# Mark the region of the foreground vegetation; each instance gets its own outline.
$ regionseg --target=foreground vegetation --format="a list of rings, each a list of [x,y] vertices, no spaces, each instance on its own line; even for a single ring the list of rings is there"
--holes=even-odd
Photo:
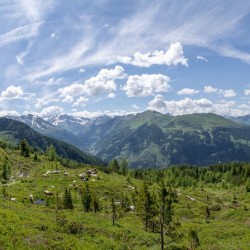
[[[126,162],[119,163],[113,160],[108,167],[89,166],[81,164],[74,165],[78,168],[67,168],[64,161],[59,161],[52,146],[44,154],[27,149],[29,153],[25,155],[25,147],[13,149],[2,142],[0,150],[1,190],[0,211],[0,249],[161,249],[161,227],[163,227],[164,239],[164,249],[208,249],[212,250],[223,249],[250,249],[250,165],[246,163],[239,163],[223,164],[202,168],[188,166],[178,167],[173,167],[163,170],[133,170],[128,171]]]

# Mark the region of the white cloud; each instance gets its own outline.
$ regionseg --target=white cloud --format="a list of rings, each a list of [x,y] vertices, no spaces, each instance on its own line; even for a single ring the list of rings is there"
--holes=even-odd
[[[120,66],[115,66],[115,68],[113,69],[104,69],[100,70],[96,77],[91,77],[91,78],[87,80],[85,80],[84,84],[75,83],[69,86],[62,88],[58,90],[60,94],[61,97],[65,97],[69,95],[72,96],[78,96],[83,95],[94,96],[99,95],[103,93],[110,93],[116,90],[116,84],[114,80],[117,79],[121,79],[125,77],[124,69]]]
[[[148,96],[153,95],[157,93],[164,92],[168,92],[170,87],[169,83],[170,79],[168,76],[160,74],[150,74],[152,75],[146,74],[142,74],[141,76],[137,75],[135,75],[129,76],[125,86],[124,85],[123,90],[127,92],[126,93],[128,97],[141,96]]]
[[[215,93],[219,94],[226,98],[234,97],[238,94],[232,89],[225,90],[221,89],[215,88],[211,86],[205,86],[204,88],[204,92],[208,94]]]
[[[56,116],[57,115],[63,114],[65,113],[63,108],[56,106],[51,106],[46,108],[45,108],[41,111],[39,115],[42,117]]]
[[[0,117],[9,116],[20,116],[20,115],[17,111],[11,110],[9,111],[0,111]]]
[[[232,89],[228,89],[230,90],[219,90],[220,95],[221,94],[226,98],[235,97],[236,96],[236,92]]]
[[[50,36],[51,38],[55,38],[56,36],[56,34],[55,33],[51,33]]]
[[[199,90],[197,90],[189,88],[185,88],[177,92],[178,95],[192,95],[200,93],[199,92]]]
[[[158,96],[157,94],[153,100],[149,102],[148,107],[148,109],[153,110],[160,111],[164,112],[166,109],[166,103],[163,96],[158,94]]]
[[[208,60],[202,56],[196,56],[197,60],[199,60],[203,61],[208,62]]]
[[[74,100],[75,99],[71,96],[67,96],[61,101],[67,103],[72,103]]]
[[[249,96],[250,96],[250,89],[246,89],[245,91],[244,89],[244,95]]]
[[[132,107],[134,110],[139,110],[139,106],[135,104],[133,104]]]
[[[80,68],[78,72],[80,74],[85,72],[86,70],[84,68]]]
[[[135,114],[135,112],[130,112],[123,110],[117,110],[111,111],[107,110],[105,111],[101,111],[91,112],[87,110],[82,110],[84,111],[74,112],[73,112],[69,115],[72,115],[76,117],[93,118],[94,118],[105,115],[113,117],[116,116],[122,116],[130,114]]]
[[[188,66],[188,59],[184,57],[184,55],[183,48],[181,43],[177,42],[178,43],[172,43],[167,50],[155,51],[151,53],[141,54],[143,53],[137,52],[135,53],[133,58],[127,57],[118,57],[117,60],[122,63],[129,64],[140,67],[149,67],[153,65],[166,65],[168,66],[182,64],[180,65]]]
[[[12,85],[10,86],[6,89],[7,90],[2,91],[1,96],[2,98],[9,99],[14,99],[23,98],[24,93],[21,87],[17,86],[17,87]]]
[[[8,87],[7,88],[7,89],[2,91],[0,98],[1,101],[5,100],[20,99],[26,100],[33,96],[34,96],[34,94],[28,93],[24,93],[23,89],[19,86],[16,86],[12,85]]]
[[[250,113],[250,106],[237,106],[236,101],[229,101],[221,100],[217,102],[213,102],[209,100],[204,98],[200,99],[194,99],[186,98],[182,100],[177,101],[173,100],[167,102],[162,95],[157,95],[153,100],[148,103],[148,109],[153,110],[159,111],[163,113],[170,113],[174,115],[182,115],[196,113],[215,113],[219,115],[226,116],[237,116],[246,115]]]
[[[204,88],[204,92],[209,94],[211,93],[215,93],[219,90],[218,89],[211,86],[205,86]]]
[[[12,30],[2,35],[0,35],[0,47],[8,44],[14,42],[21,40],[30,38],[36,36],[39,28],[41,24],[41,22],[37,23],[35,23],[28,25],[22,26]]]
[[[50,103],[55,102],[59,102],[60,100],[56,98],[51,97],[55,95],[53,93],[47,96],[42,97],[44,98],[37,98],[35,106],[35,108],[39,109],[43,107],[44,106],[48,105]]]
[[[27,19],[31,22],[35,22],[43,19],[46,14],[51,10],[52,10],[55,4],[55,1],[51,0],[45,0],[47,1],[39,0],[18,0],[15,2],[17,2],[19,6],[19,10],[18,11],[25,15]]]
[[[115,68],[113,69],[101,69],[98,74],[97,77],[99,77],[105,79],[122,79],[127,75],[124,72],[124,71],[123,67],[119,66],[115,66]]]
[[[240,26],[241,22],[249,13],[250,3],[245,3],[248,1],[241,1],[236,3],[231,0],[229,5],[223,1],[217,1],[215,5],[211,1],[207,1],[197,7],[197,3],[195,1],[187,3],[184,8],[180,1],[157,1],[157,3],[150,1],[144,7],[142,12],[140,7],[128,17],[119,19],[117,22],[112,24],[112,29],[103,31],[103,26],[98,24],[94,18],[85,18],[81,25],[81,32],[77,32],[76,39],[72,39],[69,47],[63,42],[58,44],[55,50],[51,50],[51,55],[47,54],[38,58],[28,71],[25,77],[30,80],[73,69],[90,65],[109,65],[116,62],[117,56],[123,57],[122,63],[130,63],[135,59],[130,57],[124,58],[124,56],[133,55],[139,51],[139,61],[143,64],[149,65],[148,61],[144,64],[142,56],[146,55],[146,61],[151,60],[155,57],[161,58],[161,50],[165,54],[164,46],[178,40],[180,44],[203,47],[211,49],[222,55],[235,57],[250,62],[249,54],[244,52],[230,53],[217,46],[224,41],[230,41],[229,36],[235,35],[234,41],[243,37],[238,37],[245,32],[245,26]],[[241,27],[244,31],[237,32]],[[225,6],[230,6],[225,12]],[[169,13],[164,13],[167,8]],[[153,54],[156,49],[158,53]],[[74,22],[73,25],[78,26]],[[147,52],[151,52],[148,56]],[[185,63],[185,59],[181,63]]]
[[[108,98],[112,99],[116,97],[116,94],[114,93],[110,93],[109,95],[108,93]]]
[[[74,102],[72,106],[75,107],[82,107],[86,106],[86,104],[89,100],[90,99],[83,97],[78,98],[75,102]]]

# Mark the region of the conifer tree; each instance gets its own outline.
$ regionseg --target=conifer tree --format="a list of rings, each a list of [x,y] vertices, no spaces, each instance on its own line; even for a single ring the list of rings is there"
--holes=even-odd
[[[126,174],[127,176],[128,170],[128,164],[126,160],[127,159],[123,159],[120,166],[120,173],[125,176]]]
[[[30,155],[30,148],[27,141],[25,140],[27,139],[23,139],[20,144],[21,151],[21,155],[25,157],[29,157]]]
[[[95,193],[94,195],[93,193],[92,198],[92,202],[91,203],[94,213],[95,213],[99,211],[100,211],[100,203],[98,198]]]
[[[109,163],[109,167],[108,167],[111,173],[112,172],[119,173],[120,168],[117,160],[115,159],[111,160],[111,162]]]
[[[8,164],[7,160],[6,158],[3,164],[2,176],[4,180],[8,181],[10,178],[10,168]]]
[[[166,235],[172,239],[178,236],[179,235],[175,234],[175,230],[177,225],[174,220],[173,217],[173,208],[172,206],[174,202],[177,202],[176,195],[174,191],[170,188],[167,188],[163,181],[162,180],[158,193],[158,208],[159,224],[160,228],[161,248],[162,250],[164,249],[165,241],[164,239]]]
[[[92,198],[89,186],[86,182],[85,188],[83,192],[82,198],[82,202],[84,209],[85,212],[90,212],[91,208],[91,204]]]
[[[64,209],[71,209],[75,208],[73,206],[73,202],[70,190],[69,191],[66,187],[64,194],[63,201],[63,205]]]
[[[56,159],[56,152],[55,147],[51,144],[47,151],[48,155],[50,161],[55,161]]]
[[[34,154],[34,161],[37,162],[38,160],[38,155],[36,151]]]
[[[143,222],[145,231],[148,231],[149,228],[153,217],[153,198],[149,191],[148,186],[146,183],[147,182],[144,182],[142,187],[139,191],[138,193],[137,210],[138,211],[142,221]]]

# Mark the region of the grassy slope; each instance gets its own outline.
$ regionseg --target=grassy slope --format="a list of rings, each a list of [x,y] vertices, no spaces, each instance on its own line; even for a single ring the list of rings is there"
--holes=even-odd
[[[108,175],[99,171],[98,177],[91,178],[96,181],[89,181],[90,188],[98,193],[101,201],[103,210],[96,214],[83,212],[78,190],[85,183],[78,179],[78,175],[85,169],[63,169],[59,164],[57,167],[68,172],[69,176],[61,174],[44,177],[43,174],[48,170],[55,169],[56,163],[47,161],[44,156],[40,156],[41,162],[36,163],[32,160],[21,157],[18,151],[12,151],[0,149],[0,165],[1,167],[5,156],[8,156],[12,169],[12,173],[18,183],[5,187],[10,197],[15,197],[17,201],[0,200],[0,249],[56,249],[159,249],[159,235],[145,232],[138,216],[133,212],[128,213],[113,226],[111,222],[110,205],[110,196],[121,192],[129,197],[132,192],[131,186],[139,187],[141,182],[133,179],[129,181],[126,177],[115,174]],[[184,238],[177,243],[189,247],[188,232],[191,227],[197,229],[201,245],[196,249],[207,249],[213,250],[217,249],[234,250],[239,249],[246,250],[250,249],[250,227],[249,212],[245,208],[250,209],[250,193],[246,193],[244,188],[224,189],[219,186],[208,185],[203,188],[178,188],[179,201],[175,206],[176,215],[180,218],[181,226],[179,230],[184,234]],[[61,195],[65,188],[72,184],[73,180],[77,180],[78,188],[70,187],[75,207],[74,211],[64,210],[55,211],[55,196],[49,198],[49,206],[30,204],[28,197],[31,192],[35,199],[46,199],[43,191],[47,189]],[[222,211],[213,212],[209,223],[204,223],[204,209],[207,205],[220,204]],[[80,222],[83,227],[83,233],[75,235],[68,233],[67,227],[74,222]],[[233,194],[237,197],[239,204],[234,207],[231,202]],[[63,227],[58,224],[57,218],[68,221]],[[28,178],[18,178],[20,172],[28,174]],[[194,197],[196,201],[191,201],[187,196]]]

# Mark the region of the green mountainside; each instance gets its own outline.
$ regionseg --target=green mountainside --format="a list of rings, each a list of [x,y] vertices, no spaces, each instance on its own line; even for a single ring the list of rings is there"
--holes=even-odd
[[[50,145],[54,146],[57,154],[63,158],[68,158],[80,162],[87,164],[102,164],[102,161],[91,155],[83,152],[77,148],[67,143],[42,135],[35,131],[25,124],[11,119],[5,118],[0,118],[0,137],[9,141],[15,144],[19,144],[20,140],[26,139],[30,146],[34,148],[39,148],[45,152]]]
[[[188,166],[170,168],[158,170],[128,170],[122,175],[119,170],[122,163],[118,162],[116,172],[112,171],[111,164],[108,168],[95,166],[95,168],[89,166],[73,169],[65,168],[57,161],[51,161],[49,157],[39,151],[37,161],[32,153],[29,158],[21,156],[20,149],[13,150],[1,141],[0,149],[0,249],[18,249],[22,250],[37,249],[68,249],[105,250],[109,249],[120,250],[126,249],[155,250],[161,249],[160,230],[162,207],[161,195],[166,195],[165,206],[166,212],[171,211],[170,216],[167,212],[164,224],[164,249],[181,250],[196,249],[217,250],[249,250],[250,232],[249,210],[250,206],[250,165],[246,163],[239,163],[223,164],[200,168]],[[168,192],[162,192],[162,187],[168,187]],[[169,191],[173,196],[168,196]]]
[[[93,154],[109,162],[113,158],[127,158],[132,167],[160,167],[183,164],[206,165],[220,162],[241,161],[245,161],[250,160],[250,127],[246,125],[240,124],[214,114],[197,114],[178,116],[175,117],[151,111],[147,111],[139,114],[113,118],[102,124],[91,126],[79,136],[83,139],[83,148]]]
[[[69,116],[52,117],[46,121],[38,117],[30,115],[20,117],[20,119],[40,133],[62,140],[75,146],[84,151],[101,159],[106,162],[110,161],[114,158],[120,159],[124,158],[128,159],[131,167],[163,167],[173,165],[187,164],[198,165],[207,165],[220,162],[243,161],[250,161],[250,126],[230,120],[218,115],[210,113],[202,114],[194,114],[178,116],[173,116],[152,111],[146,111],[133,115],[110,117],[102,117],[93,120],[81,118],[77,119],[73,117]]]

